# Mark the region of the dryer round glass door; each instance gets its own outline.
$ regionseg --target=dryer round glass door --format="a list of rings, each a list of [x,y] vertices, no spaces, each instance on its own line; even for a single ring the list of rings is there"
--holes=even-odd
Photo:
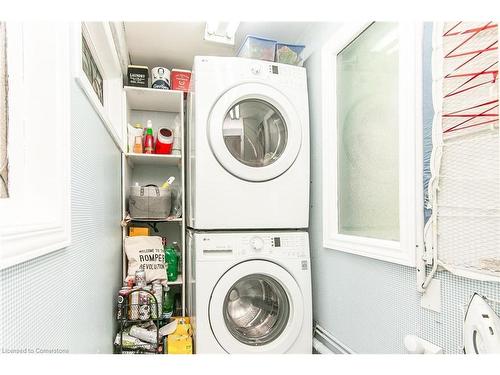
[[[214,288],[210,302],[209,311],[210,324],[215,337],[224,350],[230,353],[286,353],[289,348],[295,341],[300,331],[303,318],[303,303],[300,289],[294,279],[286,270],[272,262],[259,260],[253,260],[238,264],[225,273]]]
[[[247,83],[235,87],[229,90],[220,97],[212,109],[209,121],[208,135],[211,148],[219,163],[230,173],[242,179],[250,181],[265,181],[278,177],[292,166],[300,150],[302,139],[302,129],[299,118],[290,102],[281,92],[265,84]]]
[[[253,167],[264,167],[271,164],[280,158],[286,147],[288,135],[285,121],[278,110],[265,101],[253,99],[246,99],[235,104],[227,113],[222,126],[222,132],[225,143],[231,155],[245,165]]]

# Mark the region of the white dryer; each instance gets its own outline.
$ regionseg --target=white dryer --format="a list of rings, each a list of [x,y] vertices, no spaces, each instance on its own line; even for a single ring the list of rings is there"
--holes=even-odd
[[[309,204],[309,116],[306,73],[305,68],[251,59],[209,56],[211,57],[195,57],[188,106],[188,168],[187,183],[189,189],[187,207],[187,225],[195,229],[304,228],[308,228]]]
[[[312,350],[312,304],[310,262],[307,232],[197,232],[189,230],[187,238],[187,245],[191,255],[191,260],[188,264],[187,277],[187,314],[192,318],[195,353],[297,353],[310,354]]]

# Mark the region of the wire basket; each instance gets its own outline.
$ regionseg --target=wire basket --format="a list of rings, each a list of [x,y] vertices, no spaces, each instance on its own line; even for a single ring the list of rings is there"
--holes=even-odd
[[[162,352],[159,332],[161,317],[162,307],[155,296],[151,291],[144,289],[134,289],[125,296],[119,294],[117,308],[117,319],[120,325],[114,342],[115,348],[115,353],[122,354],[157,354]],[[145,326],[149,326],[148,330]]]

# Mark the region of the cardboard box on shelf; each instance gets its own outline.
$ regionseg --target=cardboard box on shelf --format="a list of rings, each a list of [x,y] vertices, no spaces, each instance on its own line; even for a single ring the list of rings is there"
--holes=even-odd
[[[128,85],[130,86],[143,87],[147,88],[148,86],[149,70],[147,66],[129,65],[127,73]]]
[[[173,69],[171,73],[171,78],[172,90],[177,90],[181,91],[188,92],[189,88],[191,75],[191,71],[187,70],[175,69]]]
[[[149,236],[150,234],[150,229],[146,227],[130,227],[129,230],[129,236]]]

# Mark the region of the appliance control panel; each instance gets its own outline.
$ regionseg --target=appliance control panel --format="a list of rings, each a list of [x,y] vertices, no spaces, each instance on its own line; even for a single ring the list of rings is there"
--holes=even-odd
[[[308,235],[300,232],[292,233],[249,232],[247,233],[220,233],[210,234],[198,233],[197,249],[198,255],[205,259],[210,258],[214,259],[250,256],[267,256],[291,258],[304,258],[309,256]]]
[[[305,71],[294,66],[288,66],[285,64],[281,64],[262,61],[256,61],[251,63],[246,70],[242,72],[242,79],[255,79],[255,78],[285,83],[294,86],[305,80]]]
[[[226,57],[200,56],[195,58],[195,67],[192,68],[198,72],[196,76],[203,74],[213,78],[215,81],[219,80],[223,82],[252,81],[259,81],[292,87],[296,87],[299,89],[306,88],[306,72],[305,68],[286,64],[267,61],[235,57]]]

